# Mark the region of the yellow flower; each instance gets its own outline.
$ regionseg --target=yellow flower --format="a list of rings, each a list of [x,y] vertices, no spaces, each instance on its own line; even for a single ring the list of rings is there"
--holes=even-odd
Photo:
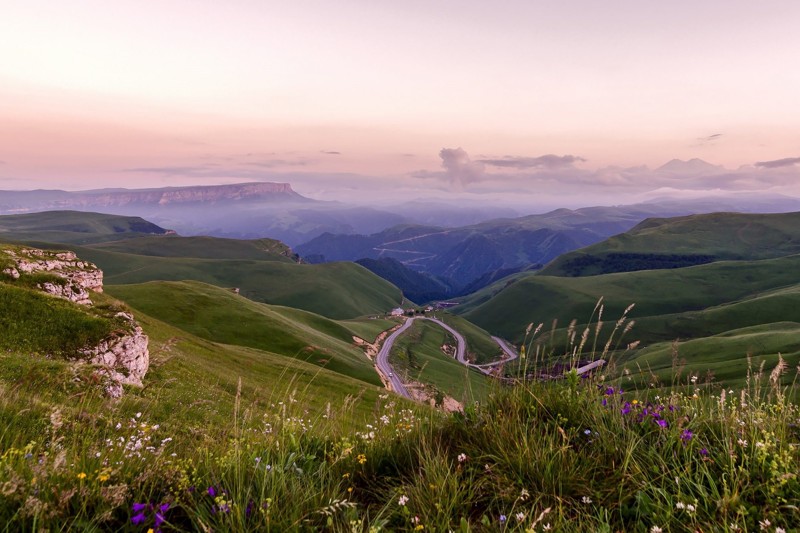
[[[82,472],[77,475],[77,477],[80,481],[81,480],[85,479],[87,476],[87,474],[83,472]]]
[[[632,405],[636,405],[640,402],[636,399],[632,400]]]
[[[109,475],[104,473],[102,474],[101,474],[97,477],[98,481],[103,482],[107,481],[109,479]]]
[[[418,524],[420,525],[415,526],[414,530],[416,531],[420,531],[424,529],[424,526],[422,524]]]
[[[367,458],[365,454],[359,454],[357,458],[358,462],[363,465],[364,464],[367,462]]]

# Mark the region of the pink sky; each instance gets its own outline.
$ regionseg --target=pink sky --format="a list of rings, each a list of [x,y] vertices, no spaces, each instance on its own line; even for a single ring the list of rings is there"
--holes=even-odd
[[[288,179],[301,192],[322,197],[335,189],[401,188],[412,196],[457,189],[472,194],[496,194],[547,187],[549,194],[585,190],[640,194],[652,189],[762,190],[798,194],[795,158],[800,157],[800,31],[800,3],[793,1],[549,1],[408,0],[404,2],[343,0],[282,2],[263,0],[133,2],[6,0],[0,34],[0,189],[126,187],[224,183],[254,180]],[[655,172],[619,170],[645,165],[653,169],[672,159],[699,158],[735,171],[736,178],[674,183]],[[463,148],[465,167],[446,167],[440,150]],[[547,155],[575,157],[532,166],[523,163]],[[452,172],[481,170],[465,181]],[[782,160],[777,166],[754,164]]]

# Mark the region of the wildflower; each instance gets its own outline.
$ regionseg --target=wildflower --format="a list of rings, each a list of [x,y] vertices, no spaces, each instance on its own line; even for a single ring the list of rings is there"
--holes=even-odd
[[[367,462],[367,459],[365,454],[359,454],[357,457],[358,463],[363,465],[364,464]]]
[[[137,419],[141,418],[142,414],[141,412],[137,412],[135,416]]]
[[[655,525],[651,527],[650,532],[651,533],[662,533],[663,529]]]
[[[88,475],[84,472],[80,472],[76,477],[80,480],[84,480],[87,476]]]
[[[523,488],[522,488],[520,496],[520,499],[524,501],[525,500],[529,497],[530,494],[529,493],[527,489]]]
[[[521,512],[517,512],[515,516],[516,520],[521,523],[522,522],[525,520],[525,513]]]
[[[707,456],[709,453],[707,449],[707,448],[704,447],[699,451],[700,455],[705,456]]]
[[[693,438],[693,432],[687,429],[684,429],[681,434],[680,439],[685,443],[689,441]]]
[[[771,524],[771,522],[767,519],[762,520],[764,521],[759,521],[760,530],[766,530]]]
[[[747,447],[748,443],[748,441],[744,439],[740,438],[737,441],[739,445],[743,447]]]
[[[675,508],[681,510],[686,508],[685,504],[681,502],[677,502],[675,506]]]
[[[398,500],[398,504],[401,506],[405,506],[409,500],[409,499],[406,495],[402,495]]]
[[[775,532],[776,533],[785,533],[785,529],[784,528],[776,527]]]
[[[626,415],[630,413],[631,411],[631,404],[627,402],[626,402],[623,407],[622,406],[621,413],[622,415]]]
[[[687,512],[692,513],[693,513],[696,511],[696,507],[695,506],[691,504],[687,504],[686,507]]]
[[[549,523],[547,523],[543,525],[543,530],[545,531],[549,531],[551,528],[551,524]]]
[[[140,525],[144,523],[146,519],[144,511],[143,511],[131,517],[131,523],[135,525]]]
[[[217,492],[213,486],[209,486],[207,490],[208,494],[213,498],[214,497],[216,497]]]
[[[467,455],[464,453],[462,453],[457,456],[457,459],[459,463],[464,463],[467,459]]]
[[[585,431],[584,429],[584,434],[588,436],[591,435],[591,431],[590,429],[586,429]]]
[[[501,514],[499,518],[499,520],[501,524],[505,523],[507,519],[506,515],[502,514]]]
[[[587,496],[583,496],[581,501],[585,504],[590,504],[592,503],[592,499],[591,498]]]
[[[662,419],[657,419],[656,422],[660,427],[664,428],[668,427],[668,424],[666,420]]]
[[[633,399],[630,404],[634,406],[639,404],[639,401],[637,399]]]

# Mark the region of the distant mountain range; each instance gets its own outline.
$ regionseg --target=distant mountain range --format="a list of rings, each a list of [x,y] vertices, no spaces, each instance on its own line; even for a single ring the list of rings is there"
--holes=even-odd
[[[656,217],[660,218],[723,210],[747,210],[748,204],[742,200],[699,199],[684,201],[673,200],[614,207],[591,207],[574,210],[560,209],[543,214],[510,219],[498,219],[457,228],[415,225],[400,225],[369,235],[347,235],[326,233],[294,249],[310,262],[393,258],[407,268],[432,276],[424,285],[426,294],[433,284],[450,288],[439,297],[450,297],[474,292],[505,275],[543,266],[562,254],[599,242],[611,236],[627,231],[646,219]],[[404,285],[403,279],[411,279],[408,273],[399,276],[400,264],[361,263],[396,284],[408,294],[416,285]],[[775,209],[800,208],[800,201],[785,198],[775,202]],[[759,209],[768,210],[770,204],[765,200],[752,199]]]

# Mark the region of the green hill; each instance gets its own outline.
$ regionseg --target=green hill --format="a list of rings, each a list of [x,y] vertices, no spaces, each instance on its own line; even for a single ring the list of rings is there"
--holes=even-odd
[[[268,239],[243,240],[200,236],[196,237],[185,237],[174,235],[143,237],[122,241],[110,242],[94,245],[93,248],[109,251],[147,256],[213,259],[248,259],[270,261],[297,262],[297,257],[288,246],[278,240]]]
[[[64,248],[65,243],[82,258],[95,263],[104,271],[106,282],[112,284],[130,284],[161,280],[173,281],[194,280],[226,288],[239,288],[242,295],[252,300],[302,309],[335,319],[344,319],[382,313],[401,304],[404,297],[399,289],[359,265],[348,263],[335,263],[320,265],[298,264],[292,250],[279,241],[271,239],[242,240],[210,237],[184,237],[173,235],[139,218],[66,211],[0,217],[0,234],[6,239],[22,242],[41,248]]]
[[[321,316],[300,310],[254,302],[223,289],[202,283],[185,281],[181,282],[151,282],[139,285],[107,286],[107,292],[123,300],[136,310],[204,339],[225,344],[244,346],[299,359],[379,386],[380,381],[371,364],[360,349],[354,346],[352,340],[353,332],[343,325]]]
[[[555,319],[564,326],[572,319],[588,320],[598,299],[603,296],[605,308],[604,318],[614,321],[630,303],[636,303],[634,315],[641,325],[636,330],[638,336],[645,335],[643,327],[647,322],[643,317],[658,317],[701,310],[754,297],[761,293],[795,286],[799,281],[800,255],[757,261],[728,261],[672,270],[653,270],[575,278],[535,275],[524,277],[502,290],[494,297],[472,308],[468,300],[454,311],[469,309],[462,316],[490,331],[513,339],[520,339],[529,323],[548,322]],[[652,327],[649,340],[669,340],[676,336],[667,328]],[[784,295],[791,299],[794,292]],[[782,320],[793,320],[788,315]]]
[[[609,273],[650,269],[677,268],[721,260],[745,260],[773,258],[800,253],[800,213],[762,214],[715,213],[665,219],[661,218],[647,219],[625,233],[610,238],[604,241],[558,257],[541,271],[541,275],[570,276],[585,276]]]
[[[49,211],[47,212],[0,216],[0,238],[5,241],[18,241],[22,242],[34,240],[55,243],[84,244],[133,238],[149,235],[165,235],[168,231],[139,217],[111,215],[98,213],[88,213],[72,211]]]

